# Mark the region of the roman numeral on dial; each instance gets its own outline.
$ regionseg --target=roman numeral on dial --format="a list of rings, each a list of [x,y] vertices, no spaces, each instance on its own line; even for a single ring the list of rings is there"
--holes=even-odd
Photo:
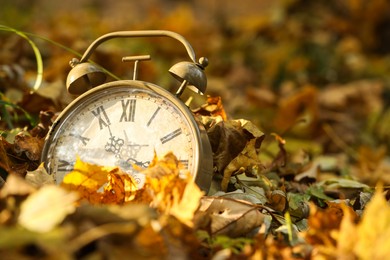
[[[160,139],[162,143],[163,144],[173,139],[178,136],[182,133],[182,130],[179,128],[174,131],[161,138]]]
[[[84,137],[80,135],[76,134],[70,134],[70,136],[74,137],[80,140],[83,144],[83,145],[87,145],[87,144],[90,139],[91,138]]]
[[[148,128],[152,122],[155,118],[158,112],[160,111],[161,107],[158,107],[153,114],[149,120],[147,124]]]
[[[96,109],[91,111],[94,116],[99,119],[99,124],[100,130],[102,130],[104,126],[105,127],[109,126],[111,124],[106,112],[104,109],[104,108],[102,105],[96,108]]]
[[[136,99],[128,99],[126,100],[121,100],[122,110],[122,116],[121,114],[120,122],[124,121],[127,122],[134,122],[136,105]]]
[[[73,165],[69,162],[64,160],[59,160],[58,163],[57,171],[63,171],[61,172],[67,171],[71,171],[73,169]]]
[[[186,168],[188,168],[189,162],[189,160],[180,160],[180,163]]]

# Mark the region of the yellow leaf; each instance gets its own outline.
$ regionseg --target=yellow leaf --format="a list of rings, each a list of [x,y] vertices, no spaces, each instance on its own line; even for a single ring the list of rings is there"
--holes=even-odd
[[[183,223],[190,227],[193,227],[193,221],[194,215],[200,204],[200,200],[204,194],[200,189],[195,183],[190,176],[187,181],[187,184],[181,198],[178,197],[174,198],[174,202],[170,210],[170,214],[174,216],[178,219]]]
[[[120,172],[119,168],[115,168],[115,169],[108,173],[107,178],[108,176],[108,184],[104,189],[104,193],[102,201],[104,203],[110,203],[119,204],[133,200],[137,189],[137,185],[130,175]]]
[[[346,205],[342,204],[344,216],[340,225],[340,230],[331,235],[337,239],[337,256],[341,258],[348,259],[354,259],[351,257],[353,254],[353,248],[356,242],[356,238],[357,228],[353,221],[353,216],[350,209]]]
[[[337,240],[337,251],[333,252],[333,256],[343,259],[387,259],[390,254],[390,206],[385,199],[382,193],[384,191],[379,187],[366,207],[361,220],[358,224],[355,224],[356,220],[352,214],[354,213],[345,206],[343,207],[344,217],[340,226],[340,230],[333,233],[333,237]]]
[[[171,152],[166,154],[163,158],[159,159],[156,156],[148,168],[143,172],[146,176],[145,184],[143,190],[144,193],[148,194],[150,205],[151,206],[166,214],[175,216],[179,221],[192,228],[193,222],[192,222],[195,211],[199,208],[200,198],[204,195],[188,172],[186,179],[180,176],[180,171],[181,165],[175,155]]]
[[[137,189],[137,185],[130,175],[123,172],[117,167],[103,167],[87,163],[77,159],[74,170],[65,176],[62,185],[62,187],[79,192],[81,198],[87,199],[91,204],[100,203],[121,204],[129,201],[133,199]],[[104,186],[104,191],[100,193],[100,191]]]
[[[390,207],[382,193],[382,187],[375,192],[375,193],[372,199],[367,205],[362,217],[362,221],[358,224],[357,233],[358,239],[354,246],[354,251],[359,259],[387,259],[390,254]]]
[[[74,166],[74,170],[65,176],[61,185],[66,188],[71,190],[75,190],[79,192],[83,198],[88,198],[94,195],[107,181],[107,172],[103,170],[100,166],[90,164],[82,161],[78,158]]]

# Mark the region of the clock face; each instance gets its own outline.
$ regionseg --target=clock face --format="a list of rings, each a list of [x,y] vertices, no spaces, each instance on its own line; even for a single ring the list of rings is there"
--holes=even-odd
[[[194,121],[187,115],[188,111],[186,107],[168,95],[157,93],[146,87],[115,85],[108,87],[104,85],[84,94],[74,101],[63,113],[54,125],[51,133],[44,149],[46,165],[49,173],[53,175],[57,183],[62,182],[64,176],[72,170],[77,157],[86,162],[103,166],[118,166],[133,176],[137,182],[142,184],[143,180],[142,175],[137,173],[134,169],[134,165],[146,168],[153,158],[155,153],[160,157],[168,152],[172,151],[185,168],[191,172],[196,171],[198,156],[198,139]]]

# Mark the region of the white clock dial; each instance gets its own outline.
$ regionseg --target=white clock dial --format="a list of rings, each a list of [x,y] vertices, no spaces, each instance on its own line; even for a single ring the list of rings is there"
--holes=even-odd
[[[137,182],[142,183],[142,175],[136,173],[133,166],[147,167],[153,158],[154,152],[161,157],[171,150],[188,171],[193,172],[197,171],[199,155],[199,134],[194,127],[194,123],[186,114],[186,107],[178,106],[175,101],[144,87],[130,87],[118,86],[98,88],[91,93],[80,98],[63,114],[54,127],[49,146],[46,150],[48,158],[46,161],[49,172],[53,174],[57,182],[61,182],[64,176],[72,170],[77,157],[86,162],[104,166],[119,166],[128,173],[133,175]]]

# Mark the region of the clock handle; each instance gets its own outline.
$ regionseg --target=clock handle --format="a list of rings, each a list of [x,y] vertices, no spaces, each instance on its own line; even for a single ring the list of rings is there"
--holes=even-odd
[[[171,31],[163,30],[142,30],[140,31],[119,31],[106,34],[100,37],[93,42],[88,48],[83,55],[79,62],[79,63],[86,62],[89,58],[95,49],[102,43],[113,38],[119,38],[140,37],[169,37],[177,40],[183,44],[186,49],[189,56],[194,63],[198,63],[196,61],[195,53],[192,47],[188,41],[181,35],[177,33]]]

